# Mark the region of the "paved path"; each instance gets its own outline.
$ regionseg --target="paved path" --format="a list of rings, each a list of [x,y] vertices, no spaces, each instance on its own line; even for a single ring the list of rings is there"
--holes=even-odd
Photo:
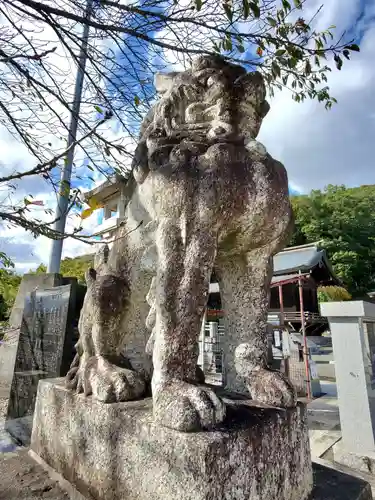
[[[307,404],[309,433],[312,458],[321,458],[335,443],[341,439],[341,435],[336,383],[331,382],[321,381],[321,386],[324,396],[313,400]]]

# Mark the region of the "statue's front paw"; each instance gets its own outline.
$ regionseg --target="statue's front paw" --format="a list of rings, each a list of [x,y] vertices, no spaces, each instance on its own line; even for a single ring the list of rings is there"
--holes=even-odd
[[[258,368],[251,372],[247,381],[248,388],[253,399],[265,404],[285,408],[295,407],[297,403],[296,391],[291,383],[281,372],[269,369],[270,368]]]
[[[116,366],[104,358],[98,356],[90,359],[86,371],[86,377],[88,377],[89,384],[94,398],[105,403],[121,402],[133,400],[140,398],[144,395],[146,388],[146,383],[142,375],[133,370]]]
[[[204,429],[209,429],[222,422],[225,417],[225,405],[210,388],[204,386],[194,385],[178,380],[174,379],[159,385],[153,388],[153,409],[155,422],[160,425],[184,432],[198,431]]]
[[[77,393],[82,393],[86,396],[92,395],[97,400],[107,403],[120,402],[132,400],[140,398],[144,395],[146,388],[146,382],[142,374],[138,373],[131,369],[121,367],[113,364],[101,356],[82,356],[80,362],[79,367],[75,367],[71,369],[68,375],[66,384],[69,389],[75,389]]]

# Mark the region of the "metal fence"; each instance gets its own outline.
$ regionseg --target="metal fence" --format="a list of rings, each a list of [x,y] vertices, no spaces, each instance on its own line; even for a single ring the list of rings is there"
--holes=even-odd
[[[208,322],[204,320],[202,326],[199,341],[199,351],[198,364],[205,374],[207,382],[217,385],[222,385],[223,379],[222,373],[223,369],[223,348],[222,341],[224,334],[224,325],[222,320],[218,319],[217,321]]]
[[[307,380],[306,379],[306,368],[304,360],[302,344],[293,340],[293,334],[277,326],[280,319],[277,314],[269,314],[268,319],[269,328],[268,335],[269,348],[273,351],[269,361],[273,363],[273,367],[288,372],[287,374],[295,387],[300,397],[306,395]],[[224,323],[222,318],[218,318],[213,321],[206,321],[206,317],[203,322],[199,339],[199,351],[198,364],[205,374],[206,382],[215,385],[223,385],[223,341],[225,333]],[[288,344],[287,353],[284,348],[284,344]]]

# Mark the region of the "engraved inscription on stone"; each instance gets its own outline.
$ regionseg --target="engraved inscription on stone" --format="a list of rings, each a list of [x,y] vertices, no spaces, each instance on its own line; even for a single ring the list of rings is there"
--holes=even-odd
[[[20,417],[32,416],[39,379],[61,376],[60,375],[67,326],[71,289],[71,284],[58,287],[34,290],[26,300],[22,322],[20,330],[19,339],[11,386],[6,426],[9,431],[23,442],[27,443],[31,423],[26,419],[22,424],[25,428],[19,437]],[[17,419],[17,430],[14,426],[16,422],[12,420]]]
[[[70,294],[70,284],[65,286],[55,287],[51,289],[36,290],[35,293],[34,325],[32,335],[33,343],[33,369],[40,370],[47,372],[54,376],[59,374],[62,355],[63,351],[66,325],[68,314]]]

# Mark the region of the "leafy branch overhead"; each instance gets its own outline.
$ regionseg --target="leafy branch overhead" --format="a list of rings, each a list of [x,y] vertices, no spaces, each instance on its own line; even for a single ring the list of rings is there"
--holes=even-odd
[[[338,101],[329,94],[327,73],[333,70],[328,58],[332,58],[338,71],[343,67],[343,58],[350,59],[351,52],[360,52],[359,46],[352,41],[343,41],[343,36],[335,37],[335,26],[330,26],[324,31],[319,32],[313,29],[315,19],[320,13],[321,8],[312,19],[306,20],[303,16],[304,1],[294,0],[293,4],[286,0],[280,2],[255,1],[244,0],[240,3],[224,0],[223,7],[228,23],[219,40],[214,42],[213,47],[217,53],[223,53],[232,58],[238,57],[238,53],[246,54],[243,60],[256,67],[263,73],[269,86],[270,94],[273,95],[275,87],[279,89],[286,88],[292,91],[292,98],[297,102],[302,102],[308,97],[325,103],[326,108],[329,109]],[[257,21],[256,28],[248,34],[243,28],[243,20]],[[202,8],[202,2],[197,0],[195,6],[199,12]],[[254,60],[254,52],[258,58]]]
[[[140,123],[156,97],[152,82],[155,71],[169,71],[174,63],[187,68],[192,59],[201,54],[219,54],[252,70],[256,69],[263,74],[272,95],[276,89],[288,89],[295,101],[300,102],[307,98],[317,99],[329,109],[336,100],[330,93],[327,74],[336,66],[340,71],[344,62],[360,49],[353,40],[346,40],[331,26],[324,31],[316,31],[321,8],[311,17],[306,16],[309,0],[201,0],[163,2],[159,0],[128,1],[108,0],[94,0],[89,10],[87,0],[57,0],[50,2],[39,0],[3,0],[0,5],[0,14],[3,22],[0,28],[0,125],[11,133],[22,148],[26,148],[31,158],[20,169],[6,164],[0,180],[0,191],[5,195],[0,201],[0,219],[12,226],[20,226],[36,235],[41,234],[55,238],[65,238],[68,234],[57,234],[53,228],[53,215],[45,211],[49,219],[34,217],[24,193],[14,200],[23,180],[33,178],[48,184],[50,193],[65,193],[70,196],[69,213],[80,207],[78,185],[84,181],[124,173],[129,170]],[[62,185],[60,181],[74,99],[74,81],[79,62],[83,28],[90,26],[90,36],[84,50],[88,60],[84,69],[83,94],[79,116],[71,185]],[[77,226],[70,234],[78,238],[82,219],[77,216]]]

